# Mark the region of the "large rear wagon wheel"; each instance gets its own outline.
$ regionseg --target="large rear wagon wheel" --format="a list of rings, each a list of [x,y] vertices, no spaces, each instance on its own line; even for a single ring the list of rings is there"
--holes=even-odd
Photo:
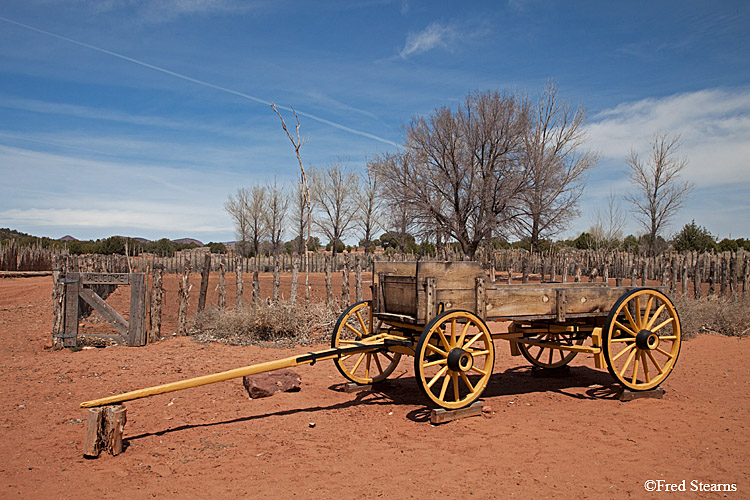
[[[656,289],[640,288],[626,293],[618,300],[609,314],[603,337],[603,350],[609,373],[622,385],[632,390],[640,391],[652,389],[666,380],[676,363],[681,348],[681,326],[677,312],[673,304],[667,296]]]
[[[480,397],[486,387],[493,370],[495,357],[494,346],[490,333],[484,321],[469,311],[454,310],[445,312],[433,319],[424,329],[417,346],[414,363],[417,383],[433,405],[448,409],[459,409],[470,405]]]
[[[361,385],[366,385],[383,381],[395,370],[400,360],[401,354],[391,352],[375,351],[345,355],[333,361],[342,375],[352,382]],[[351,306],[342,313],[334,327],[331,344],[333,348],[351,346],[379,332],[379,324],[372,316],[371,301],[362,301]]]
[[[521,353],[531,364],[544,369],[557,368],[567,365],[575,358],[578,353],[574,351],[568,351],[556,348],[552,345],[538,346],[540,345],[530,345],[518,342],[518,348]],[[585,339],[578,337],[578,334],[574,332],[562,332],[554,333],[550,332],[537,335],[527,339],[542,342],[551,342],[569,346],[581,345]]]

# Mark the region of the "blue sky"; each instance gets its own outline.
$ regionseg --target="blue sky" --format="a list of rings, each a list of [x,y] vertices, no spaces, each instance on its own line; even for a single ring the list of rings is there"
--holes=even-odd
[[[416,114],[428,114],[438,106],[455,106],[471,90],[499,89],[537,95],[549,79],[555,79],[563,98],[587,108],[588,147],[599,152],[602,160],[589,176],[580,216],[566,233],[573,236],[591,226],[609,194],[629,191],[625,160],[630,148],[646,153],[653,133],[682,134],[680,154],[690,161],[684,176],[696,186],[689,200],[667,231],[674,232],[693,219],[719,237],[750,237],[750,2],[667,1],[622,2],[517,0],[490,2],[339,1],[319,2],[211,0],[3,0],[0,11],[0,226],[52,237],[102,238],[113,234],[225,241],[234,239],[231,221],[222,206],[235,188],[268,181],[293,182],[299,172],[293,150],[268,102],[300,111],[303,135],[308,140],[301,152],[305,165],[324,165],[342,158],[353,169],[362,169],[366,157],[395,150],[402,139],[402,125]],[[631,217],[626,232],[640,231]]]

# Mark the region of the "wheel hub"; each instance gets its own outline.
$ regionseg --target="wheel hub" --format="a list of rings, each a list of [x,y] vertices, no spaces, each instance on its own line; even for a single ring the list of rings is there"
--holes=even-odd
[[[466,372],[472,368],[473,364],[473,357],[471,353],[460,348],[452,348],[448,355],[447,362],[449,370],[460,372]]]
[[[657,334],[645,329],[638,332],[636,336],[636,345],[639,349],[646,350],[654,350],[659,346],[660,340]]]

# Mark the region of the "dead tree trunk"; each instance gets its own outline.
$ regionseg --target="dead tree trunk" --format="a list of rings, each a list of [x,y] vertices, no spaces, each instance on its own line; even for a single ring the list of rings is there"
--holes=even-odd
[[[342,268],[342,283],[341,306],[342,309],[348,307],[350,301],[349,294],[350,290],[349,277],[349,255],[344,255],[344,260]]]
[[[333,296],[331,280],[331,261],[330,257],[326,254],[325,263],[325,273],[326,295],[326,305],[330,307],[333,302]]]
[[[222,258],[218,265],[219,270],[218,297],[218,306],[219,310],[225,310],[226,306],[226,294],[225,271],[225,266],[224,261]]]
[[[363,301],[362,278],[362,269],[360,257],[356,255],[355,260],[355,298],[357,303]]]
[[[203,267],[201,271],[201,280],[199,297],[198,306],[198,313],[202,312],[205,308],[206,304],[206,300],[208,288],[211,263],[211,257],[210,253],[205,255],[204,260]]]
[[[149,334],[149,342],[158,341],[161,337],[162,310],[163,296],[163,267],[155,264],[153,272],[154,272],[153,283],[151,291],[151,312]]]
[[[296,302],[298,291],[298,266],[299,258],[295,255],[292,260],[292,273],[290,295],[290,300],[289,298],[291,304],[296,304]]]
[[[53,307],[52,349],[58,350],[63,348],[63,314],[64,294],[65,286],[62,281],[64,275],[63,264],[63,258],[59,255],[54,257],[53,262],[53,289],[52,293]]]
[[[278,255],[274,255],[274,269],[273,280],[272,299],[274,304],[278,303],[279,299],[280,279],[280,267]]]
[[[236,263],[235,271],[236,273],[236,309],[240,311],[243,307],[243,259],[240,257]]]
[[[187,312],[191,287],[189,283],[190,268],[190,264],[188,261],[185,265],[180,283],[179,292],[179,301],[178,320],[177,335],[184,336],[187,331]]]

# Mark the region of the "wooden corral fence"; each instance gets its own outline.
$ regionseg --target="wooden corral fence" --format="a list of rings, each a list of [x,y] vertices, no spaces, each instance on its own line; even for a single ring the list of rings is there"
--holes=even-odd
[[[0,271],[50,271],[53,266],[53,261],[56,256],[61,255],[66,252],[60,249],[44,248],[39,244],[27,246],[18,244],[15,239],[4,241],[0,241]]]

